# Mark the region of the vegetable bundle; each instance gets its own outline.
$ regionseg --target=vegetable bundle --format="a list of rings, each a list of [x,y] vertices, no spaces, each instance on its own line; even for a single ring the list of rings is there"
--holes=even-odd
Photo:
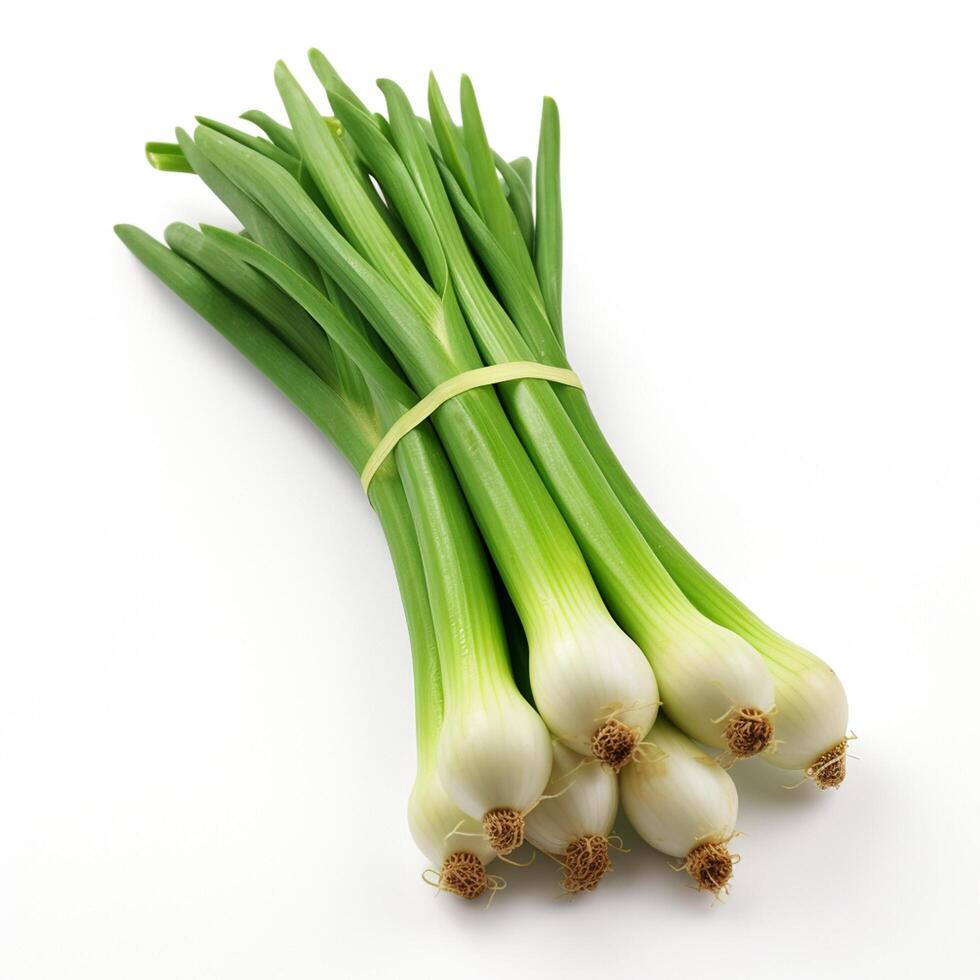
[[[162,244],[130,225],[115,230],[135,255],[270,378],[323,432],[355,469],[383,526],[402,595],[414,665],[418,771],[409,804],[409,825],[441,888],[471,899],[501,884],[486,866],[528,842],[560,863],[568,892],[593,889],[610,866],[611,834],[620,803],[634,828],[650,845],[679,859],[699,887],[717,893],[729,885],[738,798],[728,767],[754,754],[828,788],[845,778],[847,704],[839,679],[821,660],[775,633],[697,563],[657,518],[610,449],[566,357],[561,304],[562,244],[558,107],[545,99],[534,183],[528,158],[508,162],[490,146],[470,80],[461,84],[461,126],[454,121],[434,77],[429,79],[428,118],[420,117],[395,82],[380,81],[387,115],[372,114],[318,51],[310,60],[333,113],[325,117],[281,62],[275,77],[290,125],[255,110],[242,114],[264,137],[202,117],[193,135],[178,129],[176,143],[148,143],[147,156],[158,169],[196,173],[234,215],[240,231],[171,224]]]

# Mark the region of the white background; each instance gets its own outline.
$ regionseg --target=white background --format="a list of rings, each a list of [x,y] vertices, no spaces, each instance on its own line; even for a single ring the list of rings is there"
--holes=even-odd
[[[733,3],[554,5],[519,3],[171,3],[40,5],[5,22],[3,206],[3,567],[0,699],[0,976],[6,980],[509,976],[964,976],[977,919],[978,619],[980,152],[977,6],[967,3]],[[305,420],[226,344],[149,276],[111,235],[114,221],[136,222],[159,236],[169,219],[228,221],[192,176],[156,174],[144,163],[141,145],[202,113],[231,120],[248,107],[277,109],[271,66],[281,56],[315,89],[303,53],[318,44],[363,94],[381,73],[399,79],[421,107],[429,67],[451,92],[462,69],[473,75],[493,141],[509,156],[534,151],[540,95],[554,94],[563,110],[567,328],[572,355],[607,431],[658,510],[698,556],[775,625],[820,652],[840,671],[851,697],[855,760],[840,792],[782,789],[789,776],[760,762],[738,767],[742,863],[723,906],[691,891],[660,856],[638,844],[594,895],[562,902],[551,863],[505,872],[510,885],[488,909],[427,890],[403,814],[414,765],[408,646],[382,536],[352,474]]]

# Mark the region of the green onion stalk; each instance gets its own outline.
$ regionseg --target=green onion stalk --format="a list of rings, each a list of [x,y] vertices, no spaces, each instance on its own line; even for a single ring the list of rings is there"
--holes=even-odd
[[[559,176],[558,109],[550,98],[544,104],[538,158],[535,214],[531,204],[531,165],[524,157],[509,164],[489,146],[471,84],[462,79],[463,126],[454,125],[434,78],[429,80],[430,121],[415,117],[403,93],[392,82],[380,81],[391,118],[371,114],[318,51],[310,59],[338,118],[321,117],[284,66],[277,66],[277,79],[292,129],[255,110],[243,114],[267,134],[265,140],[205,118],[198,137],[231,168],[237,151],[238,183],[259,201],[264,175],[266,202],[321,272],[329,266],[330,241],[309,241],[324,231],[303,207],[310,202],[389,288],[412,310],[378,310],[377,301],[392,303],[376,279],[335,271],[339,287],[369,319],[419,392],[446,378],[445,360],[471,368],[474,343],[483,364],[532,359],[567,367],[561,315],[562,224]],[[804,769],[822,786],[839,784],[844,774],[846,700],[836,675],[819,659],[774,633],[692,559],[654,515],[607,444],[581,390],[523,380],[498,386],[515,428],[585,557],[609,606],[657,671],[666,710],[683,730],[735,758],[763,751],[775,765]],[[555,650],[567,656],[566,645],[548,635],[546,618],[506,558],[512,541],[494,524],[498,514],[447,431],[453,409],[446,405],[434,419],[532,641],[531,684],[546,720],[568,745],[603,756],[601,735],[618,734],[615,719],[636,722],[619,701],[589,740],[582,736],[585,712],[569,712],[567,699],[556,698]],[[180,144],[150,144],[147,154],[159,169],[195,169],[181,159]],[[272,170],[258,175],[259,159],[291,176],[293,187],[271,186]],[[414,314],[416,344],[406,351],[402,331]],[[439,350],[419,351],[427,327]],[[635,723],[626,727],[634,736],[644,729]],[[472,392],[455,400],[466,406]],[[298,186],[309,201],[295,197]]]
[[[498,850],[506,851],[520,845],[523,814],[536,801],[551,764],[546,759],[544,725],[516,690],[508,665],[505,639],[486,556],[441,446],[428,425],[411,432],[396,448],[395,459],[416,517],[442,653],[447,709],[440,742],[440,765],[447,791],[463,810],[481,820]],[[193,168],[244,225],[247,237],[211,229],[192,240],[235,265],[235,276],[223,275],[216,265],[206,270],[233,291],[240,288],[242,268],[256,279],[287,284],[304,306],[277,289],[278,298],[303,314],[302,341],[310,364],[324,349],[335,363],[341,387],[355,406],[358,416],[375,418],[369,440],[373,448],[392,419],[401,415],[415,395],[384,358],[385,351],[347,298],[260,206],[239,190],[205,158],[187,134],[178,129],[178,141]],[[373,375],[372,387],[340,345],[327,339],[338,335]],[[263,276],[235,257],[237,253],[252,257],[268,276]],[[311,330],[317,342],[309,352]],[[203,247],[193,257],[199,262]]]
[[[765,759],[782,768],[801,769],[822,788],[839,786],[845,777],[848,712],[845,690],[835,672],[818,657],[777,633],[699,564],[656,515],[609,445],[582,390],[563,388],[555,393],[606,481],[634,525],[683,595],[707,618],[742,638],[761,654],[774,683],[776,706],[772,746]],[[461,224],[506,307],[537,356],[546,363],[567,366],[562,318],[562,215],[560,185],[560,127],[557,105],[547,97],[543,104],[536,174],[536,220],[532,237],[513,234],[514,221],[508,221],[499,206],[491,213],[473,193],[466,194],[466,152],[475,144],[457,139],[455,151],[446,152],[455,130],[447,126],[439,142],[443,177]],[[682,727],[699,737],[672,701],[673,679],[666,666],[654,659],[668,713]],[[752,738],[751,721],[743,711],[728,716],[738,738]],[[468,83],[463,84],[464,132],[468,103],[475,131],[480,129]],[[511,192],[530,197],[530,187],[506,183]]]
[[[433,433],[421,428],[407,437],[376,474],[368,496],[382,523],[396,569],[412,642],[417,722],[418,771],[410,802],[410,827],[422,851],[436,863],[440,887],[471,897],[492,882],[482,870],[495,853],[507,853],[523,841],[523,815],[537,802],[549,777],[551,762],[549,735],[538,715],[516,690],[510,670],[502,622],[486,556],[449,466]],[[340,350],[332,350],[319,324],[265,277],[238,260],[212,238],[179,223],[166,229],[167,248],[131,226],[119,226],[118,235],[137,257],[260,368],[322,430],[358,471],[362,468],[386,426],[386,416],[402,411],[392,394],[370,389]],[[325,296],[304,280],[319,297],[317,314],[357,330]],[[260,220],[249,220],[250,234],[270,231]],[[248,202],[236,202],[247,219]],[[397,392],[395,374],[389,388]]]
[[[515,239],[526,258],[531,233],[530,206],[513,206],[529,192],[519,172],[490,151],[471,89],[463,132],[472,145],[463,146],[434,81],[430,87],[431,125],[423,128],[400,89],[389,81],[380,83],[388,104],[390,122],[371,115],[318,52],[311,57],[341,126],[327,124],[283,65],[277,67],[277,82],[292,123],[289,131],[261,120],[280,147],[208,120],[196,139],[205,156],[221,152],[228,176],[272,212],[321,267],[330,268],[324,249],[325,231],[315,220],[327,213],[358,251],[431,328],[415,328],[417,338],[434,331],[455,358],[456,372],[414,373],[398,337],[371,320],[420,390],[478,364],[536,359],[564,365],[541,303],[508,316],[477,268],[449,200],[464,208],[483,202],[484,212]],[[666,708],[689,733],[737,758],[765,750],[771,737],[772,682],[758,654],[745,641],[702,616],[675,585],[614,494],[549,383],[527,380],[499,385],[501,396],[525,448],[580,546],[610,608],[648,658],[659,678]],[[453,428],[441,433],[531,641],[530,677],[536,703],[552,730],[576,751],[592,751],[616,769],[629,759],[657,700],[629,702],[609,696],[597,702],[590,678],[582,677],[583,696],[568,697],[568,663],[581,661],[581,635],[604,653],[604,675],[637,670],[636,660],[607,616],[579,617],[579,629],[567,630],[569,616],[541,625],[540,589],[528,595],[529,549],[540,519],[522,527],[522,542],[501,541],[498,494],[488,501],[486,481],[467,481],[468,455],[454,454]],[[364,185],[364,167],[377,182],[411,238],[423,266],[398,246],[402,240],[379,215],[372,184]],[[517,326],[529,321],[552,340],[552,351],[529,343]],[[320,207],[302,217],[303,188]],[[357,297],[364,285],[345,286],[370,319],[373,313]],[[523,548],[521,569],[507,567],[516,545]],[[302,161],[283,162],[286,146],[299,151]],[[497,183],[495,166],[504,173],[510,204]],[[456,164],[456,179],[440,161],[438,150]],[[459,407],[451,403],[436,416],[436,423]],[[646,712],[638,726],[629,709]],[[542,548],[550,576],[556,568]],[[470,226],[482,219],[473,211]]]
[[[400,87],[385,79],[378,83],[387,102],[388,120],[384,128],[356,102],[335,74],[321,71],[334,113],[383,192],[408,227],[435,285],[455,292],[484,364],[534,360],[567,368],[565,355],[551,327],[531,259],[528,190],[519,173],[490,150],[471,86],[464,78],[462,132],[453,125],[434,79],[430,85],[430,125],[421,124]],[[516,430],[576,540],[611,611],[645,653],[657,677],[665,709],[688,733],[736,758],[755,754],[770,746],[774,685],[758,652],[742,638],[700,614],[674,582],[623,506],[562,404],[576,389],[563,392],[544,381],[522,380],[499,385],[501,397]],[[339,142],[281,65],[277,77],[305,163],[316,175],[323,160],[341,155],[328,145]],[[530,669],[534,699],[549,722],[556,716],[564,686],[555,687],[550,663],[532,655]],[[347,207],[356,188],[333,168],[326,169],[319,188],[338,213]],[[352,218],[343,223],[346,233],[368,254],[372,246],[362,225]],[[460,227],[487,241],[473,243],[486,268],[498,275],[491,290]],[[375,261],[393,284],[401,271],[379,253]]]
[[[281,64],[275,75],[292,123],[291,132],[303,155],[302,162],[285,168],[264,146],[250,146],[207,125],[196,129],[192,152],[274,222],[348,298],[370,326],[372,340],[383,342],[384,354],[318,317],[305,279],[274,254],[267,241],[208,231],[227,251],[269,277],[314,317],[362,373],[369,386],[389,389],[396,365],[413,387],[412,400],[447,379],[483,364],[459,305],[440,242],[423,207],[399,208],[398,201],[417,194],[407,174],[396,190],[384,187],[386,199],[395,201],[390,222],[380,216],[378,199],[362,183],[362,145],[326,122]],[[609,614],[575,540],[492,390],[478,388],[450,400],[433,415],[433,422],[528,636],[535,697],[549,729],[579,753],[592,753],[616,770],[627,763],[656,716],[659,701],[655,678],[641,651]],[[408,232],[417,254],[405,251],[391,227],[392,220]]]

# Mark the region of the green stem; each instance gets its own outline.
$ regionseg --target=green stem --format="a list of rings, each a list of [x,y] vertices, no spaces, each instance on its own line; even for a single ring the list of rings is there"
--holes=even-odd
[[[536,185],[537,211],[536,215],[534,260],[537,277],[549,319],[557,337],[562,338],[561,294],[562,290],[562,251],[563,243],[561,198],[559,172],[560,164],[560,130],[558,109],[553,99],[545,97],[543,104],[537,162]]]
[[[397,449],[398,469],[390,458],[376,474],[368,493],[382,523],[395,568],[411,640],[415,683],[417,743],[420,769],[433,765],[443,715],[442,670],[458,698],[510,677],[502,625],[486,557],[450,469],[432,432],[422,427],[403,440]],[[115,228],[120,238],[145,265],[223,335],[263,372],[337,445],[359,472],[381,434],[380,425],[366,426],[363,414],[340,397],[239,301],[220,288],[195,265],[130,225]],[[221,267],[228,289],[266,306],[268,298],[256,290],[248,273],[235,282],[234,267]],[[416,505],[412,508],[398,476],[402,473]],[[177,236],[190,249],[195,239],[183,231]],[[210,243],[205,239],[195,258],[207,253]],[[422,529],[421,548],[415,525]]]
[[[145,152],[148,162],[157,170],[169,172],[193,173],[193,169],[187,160],[178,144],[155,141],[145,143]]]
[[[600,612],[602,603],[581,553],[493,392],[483,389],[465,393],[441,408],[433,420],[453,463],[473,511],[531,635],[552,627],[558,615],[574,610],[581,616]],[[199,148],[293,237],[331,275],[352,298],[392,350],[417,391],[427,391],[456,374],[482,365],[450,290],[438,301],[433,320],[420,320],[420,303],[412,304],[350,246],[288,175],[258,154],[207,129],[199,135]],[[353,345],[344,348],[370,380],[382,381],[376,365],[365,360],[366,351]],[[257,261],[257,248],[235,236],[224,235],[229,247],[238,249],[249,263]],[[317,297],[296,293],[294,277],[275,280],[316,319],[308,301]],[[356,212],[362,222],[370,220],[370,209],[348,201],[349,214]],[[336,333],[337,324],[321,323],[342,346],[352,340]],[[302,146],[305,127],[293,127]],[[276,278],[272,266],[262,270]],[[399,274],[405,277],[405,267],[399,262]],[[455,341],[443,346],[450,333]]]
[[[588,566],[617,617],[649,655],[679,622],[690,621],[696,614],[651,551],[603,477],[564,410],[551,384],[538,381],[517,381],[498,386],[515,430],[588,561]],[[551,363],[564,364],[564,356],[542,308],[534,302],[523,278],[506,254],[500,257],[501,266],[512,272],[508,296],[528,302],[528,320],[541,340],[533,348],[521,335],[488,288],[469,251],[438,172],[403,93],[390,82],[382,82],[398,147],[414,177],[439,235],[456,291],[485,363],[493,364],[551,355]],[[478,515],[480,487],[471,487],[461,471],[460,477]],[[478,186],[491,182],[492,159],[487,148],[483,177],[477,176]],[[462,396],[439,411],[449,413],[468,396]],[[458,462],[449,434],[443,436],[454,462]],[[496,207],[492,188],[485,195],[488,205]],[[513,597],[524,619],[519,595]],[[505,565],[497,559],[509,587]],[[533,645],[532,626],[524,621]],[[462,194],[459,207],[470,208]],[[486,142],[481,130],[475,143]],[[500,218],[500,225],[507,228],[507,218]]]
[[[443,690],[437,634],[430,605],[422,556],[411,510],[404,489],[396,476],[391,474],[374,478],[369,491],[369,499],[379,517],[393,562],[410,639],[413,667],[417,754],[419,771],[429,771],[435,767],[438,741],[443,715]]]
[[[143,264],[223,335],[279,388],[336,446],[359,472],[374,446],[345,401],[243,305],[215,285],[213,281],[194,265],[179,256],[140,229],[130,225],[116,225],[116,234]]]
[[[500,682],[512,683],[503,628],[487,556],[451,468],[433,431],[424,425],[401,440],[395,452],[398,471],[415,520],[440,652],[444,684],[461,705],[479,704],[498,689]]]

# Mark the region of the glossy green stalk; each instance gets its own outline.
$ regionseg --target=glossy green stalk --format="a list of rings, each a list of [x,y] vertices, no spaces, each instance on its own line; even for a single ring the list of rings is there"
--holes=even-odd
[[[299,157],[299,149],[292,131],[287,127],[260,110],[249,110],[241,114],[241,118],[251,122],[263,131],[272,142],[283,151],[294,157]]]
[[[548,739],[543,725],[518,693],[511,676],[504,635],[486,555],[452,471],[430,427],[418,427],[396,446],[394,457],[416,521],[433,616],[439,641],[447,707],[441,743],[443,781],[453,800],[476,819],[503,809],[518,815],[535,801],[548,777]],[[343,350],[368,370],[380,424],[369,440],[376,444],[386,427],[414,401],[414,395],[380,358],[362,335],[342,318],[338,310],[301,275],[254,243],[222,230],[207,228],[205,238],[224,248],[233,261],[248,260],[306,309],[318,324],[335,337]],[[240,283],[228,280],[227,287],[244,296]],[[517,844],[497,841],[500,850],[509,850]]]
[[[556,617],[602,605],[579,552],[492,393],[484,389],[466,393],[440,409],[435,418],[474,511],[502,571],[527,623],[544,632],[551,628]],[[412,304],[344,239],[289,176],[259,155],[207,129],[198,134],[197,144],[233,182],[237,182],[345,289],[386,342],[418,390],[427,391],[445,379],[481,364],[457,311],[439,298],[395,256],[386,271],[414,297]],[[350,197],[343,210],[349,220],[370,221],[371,210],[356,200],[356,183],[337,183]],[[360,235],[365,248],[381,262],[392,245],[376,226]],[[364,352],[347,350],[369,378],[375,368],[358,360]],[[302,121],[314,129],[314,148],[324,145],[311,115]],[[293,126],[302,145],[306,127]],[[542,603],[540,595],[553,595],[555,601]],[[333,187],[325,173],[322,186]],[[339,171],[345,162],[334,156]]]
[[[355,104],[363,113],[370,115],[370,111],[351,88],[346,84],[323,53],[315,48],[311,48],[308,53],[308,57],[310,64],[325,90],[337,92],[349,101]]]
[[[560,164],[560,125],[557,105],[553,99],[546,97],[543,102],[537,162],[535,245],[534,259],[536,272],[548,317],[557,336],[561,340],[563,328],[561,317],[563,241],[561,198],[559,172]]]
[[[449,453],[468,500],[519,610],[532,642],[550,664],[564,662],[575,647],[588,683],[582,698],[553,700],[549,719],[558,732],[586,752],[605,712],[620,711],[627,725],[635,712],[640,736],[656,712],[655,686],[640,653],[609,619],[582,556],[491,390],[470,390],[443,406],[432,419]],[[415,272],[374,212],[346,158],[335,146],[337,137],[282,65],[275,74],[304,160],[340,227],[338,231],[286,171],[238,143],[208,129],[197,132],[197,146],[207,159],[276,222],[349,295],[393,353],[416,391],[427,391],[442,381],[482,364],[449,282],[439,283],[438,269],[427,268],[431,281]],[[318,320],[309,289],[295,277],[279,276],[261,250],[235,236],[225,236],[228,248],[272,278]],[[319,321],[374,385],[384,382],[384,372],[335,325]],[[391,191],[400,215],[409,214]],[[364,131],[377,129],[369,118]],[[601,664],[619,664],[613,672]]]
[[[463,123],[463,136],[473,173],[477,200],[484,219],[504,250],[527,280],[530,288],[536,288],[534,269],[529,254],[528,242],[520,222],[506,199],[496,173],[496,166],[501,162],[499,157],[495,160],[486,135],[483,122],[470,78],[464,75],[461,82],[460,95]],[[513,180],[520,183],[515,174]],[[508,166],[508,173],[513,174]]]
[[[418,847],[433,864],[438,874],[438,887],[469,899],[477,898],[490,884],[483,868],[496,857],[493,848],[483,837],[480,823],[464,814],[450,798],[443,787],[438,774],[438,752],[443,720],[443,692],[437,630],[432,613],[414,519],[399,479],[384,478],[372,482],[369,496],[382,526],[395,571],[409,633],[412,655],[416,726],[417,770],[408,805],[409,827]]]
[[[532,165],[530,160],[527,156],[523,156],[510,161],[510,166],[519,177],[524,185],[529,201],[533,190],[533,184]]]
[[[261,316],[293,352],[330,386],[336,389],[338,377],[337,366],[328,340],[319,326],[301,307],[248,265],[235,259],[199,231],[183,223],[173,223],[165,229],[165,241],[174,252],[195,265],[217,282],[234,292],[246,305]]]
[[[202,153],[193,139],[183,129],[177,128],[176,135],[181,149],[193,170],[240,222],[248,236],[295,269],[308,280],[318,286],[322,285],[322,277],[315,263],[275,221],[257,203],[244,193],[216,167]]]
[[[115,232],[131,252],[173,291],[221,333],[286,395],[330,440],[355,467],[362,465],[375,445],[365,435],[346,402],[245,307],[215,285],[202,271],[136,227],[129,225],[116,225]]]
[[[210,118],[199,115],[195,117],[200,125],[210,128],[260,153],[289,171],[298,177],[301,165],[299,158],[282,150],[270,140],[247,133],[232,126]]]
[[[357,180],[365,196],[386,226],[389,234],[396,239],[406,260],[417,265],[419,261],[410,237],[373,186],[356,150],[340,130],[336,121],[321,117],[319,121],[325,127],[332,130],[338,151],[347,159],[351,175]],[[303,166],[302,161],[281,149],[277,143],[251,135],[219,121],[199,116],[198,121],[201,125],[220,133],[280,164],[283,168],[292,173],[320,207],[326,211],[324,201],[308,168]],[[288,139],[295,149],[298,145],[292,131],[285,127],[280,127],[276,132],[280,141]],[[266,118],[262,122],[268,126],[273,121]]]
[[[394,547],[404,550],[408,539],[402,485],[407,489],[432,622],[447,698],[444,718],[441,699],[430,705],[433,666],[423,659],[415,664],[424,688],[419,705],[420,777],[432,781],[432,741],[438,729],[441,781],[474,818],[504,810],[519,816],[535,802],[548,778],[550,754],[548,733],[531,707],[520,697],[511,677],[500,613],[483,547],[441,447],[427,425],[406,436],[372,481],[369,493]],[[226,233],[195,241],[194,234],[178,226],[171,233],[175,241],[218,272],[228,293],[218,288],[202,272],[136,229],[119,228],[120,236],[142,261],[266,372],[343,450],[358,471],[391,419],[402,412],[397,379],[390,382],[388,395],[377,389],[363,405],[336,395],[230,294],[258,305],[272,320],[297,319],[288,299],[276,303],[251,280],[255,274],[237,275],[235,248],[228,248],[229,262],[222,265],[207,249],[243,243],[264,256],[310,306],[319,323],[343,331],[342,315],[306,279],[256,244]],[[407,614],[418,612],[420,582],[417,563],[405,597]],[[435,790],[429,785],[424,802],[412,797],[417,819],[433,817]],[[329,419],[321,416],[314,391],[332,411]],[[357,331],[349,327],[347,340],[358,350]],[[521,841],[495,842],[505,852]],[[385,369],[382,360],[373,366],[379,374]]]
[[[846,743],[847,703],[843,688],[833,671],[817,657],[776,633],[695,560],[658,518],[627,473],[607,441],[582,391],[564,388],[558,394],[564,408],[621,504],[664,568],[693,606],[714,622],[740,636],[761,653],[775,683],[774,750],[764,756],[776,765],[805,769],[821,786],[838,785],[843,780]],[[557,107],[551,99],[544,100],[537,167],[536,269],[552,331],[546,330],[533,295],[522,289],[519,275],[506,256],[504,246],[481,221],[457,189],[453,195],[454,205],[467,233],[525,338],[544,362],[566,366],[561,310],[562,234],[560,179],[560,133]]]
[[[429,73],[428,102],[432,131],[443,160],[450,170],[469,203],[474,207],[478,206],[469,159],[459,129],[455,124],[450,115],[440,88],[433,73]]]
[[[580,394],[577,389],[534,381],[521,381],[499,386],[515,428],[579,544],[610,609],[647,656],[661,684],[661,697],[669,713],[694,736],[714,746],[734,749],[731,721],[744,713],[759,717],[772,709],[772,685],[755,650],[700,615],[666,572],[624,509],[562,406],[563,400]],[[548,320],[540,291],[527,285],[534,268],[497,181],[493,159],[470,85],[463,79],[463,100],[468,154],[482,214],[477,215],[461,192],[453,200],[458,212],[469,216],[469,228],[483,231],[489,248],[479,250],[520,330],[501,307],[472,258],[442,181],[455,188],[452,174],[439,172],[404,93],[389,81],[379,83],[386,97],[395,145],[413,176],[439,235],[467,321],[486,364],[535,359],[565,367],[564,353]],[[752,751],[763,749],[770,722],[761,719]],[[522,268],[511,261],[517,247],[524,251]],[[386,178],[379,165],[377,174],[383,188]]]
[[[528,253],[533,257],[534,251],[534,220],[530,193],[523,179],[513,167],[497,153],[493,153],[493,159],[507,189],[507,203],[513,213]]]

